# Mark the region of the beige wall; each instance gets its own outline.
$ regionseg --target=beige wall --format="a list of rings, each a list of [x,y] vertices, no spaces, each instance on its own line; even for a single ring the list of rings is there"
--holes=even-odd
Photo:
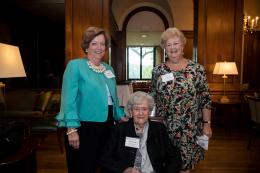
[[[165,15],[168,20],[169,24],[170,27],[175,26],[182,30],[193,30],[193,0],[123,0],[125,1],[119,0],[113,0],[112,6],[112,10],[116,21],[120,31],[121,29],[122,31],[122,25],[124,21],[126,16],[133,10],[139,7],[145,6],[152,7],[153,7],[159,10]]]

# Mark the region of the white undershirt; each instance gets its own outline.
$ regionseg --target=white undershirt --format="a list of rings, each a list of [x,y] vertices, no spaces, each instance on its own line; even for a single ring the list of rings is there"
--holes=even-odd
[[[106,87],[108,99],[108,105],[113,105],[113,102],[111,94],[107,85],[106,83]]]

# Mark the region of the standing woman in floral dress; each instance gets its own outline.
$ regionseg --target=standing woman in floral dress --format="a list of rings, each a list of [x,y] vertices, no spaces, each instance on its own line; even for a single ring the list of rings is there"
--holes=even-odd
[[[201,65],[183,57],[183,51],[186,39],[183,33],[176,28],[169,28],[161,34],[161,45],[163,49],[165,49],[167,56],[166,62],[154,67],[152,72],[151,89],[151,95],[154,97],[156,105],[156,116],[163,117],[165,120],[168,132],[173,143],[176,146],[180,148],[183,164],[182,162],[181,173],[189,173],[200,160],[204,159],[204,149],[196,143],[197,136],[206,135],[210,138],[212,136],[211,123],[211,101],[204,67]]]

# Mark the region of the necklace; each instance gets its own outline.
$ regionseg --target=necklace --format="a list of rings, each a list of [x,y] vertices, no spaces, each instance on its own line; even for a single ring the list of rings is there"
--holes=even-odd
[[[140,127],[138,127],[135,123],[134,125],[135,129],[136,132],[141,133],[143,132],[143,127],[138,126]]]
[[[87,61],[87,63],[90,69],[91,68],[94,72],[99,73],[103,73],[106,69],[104,65],[103,64],[97,65],[99,66],[94,65],[91,61]]]

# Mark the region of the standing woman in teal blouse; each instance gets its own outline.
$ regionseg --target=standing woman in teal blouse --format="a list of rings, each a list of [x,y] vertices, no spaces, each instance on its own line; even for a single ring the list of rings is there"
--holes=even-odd
[[[98,168],[100,153],[106,141],[109,132],[115,121],[126,120],[124,117],[125,114],[123,110],[119,108],[116,87],[116,82],[114,72],[112,67],[102,61],[103,58],[108,47],[108,37],[106,33],[103,29],[95,27],[90,27],[84,32],[81,47],[86,54],[86,58],[82,58],[71,60],[66,67],[63,78],[61,101],[61,106],[60,111],[56,118],[60,127],[66,127],[65,143],[67,159],[68,173],[95,173]]]

